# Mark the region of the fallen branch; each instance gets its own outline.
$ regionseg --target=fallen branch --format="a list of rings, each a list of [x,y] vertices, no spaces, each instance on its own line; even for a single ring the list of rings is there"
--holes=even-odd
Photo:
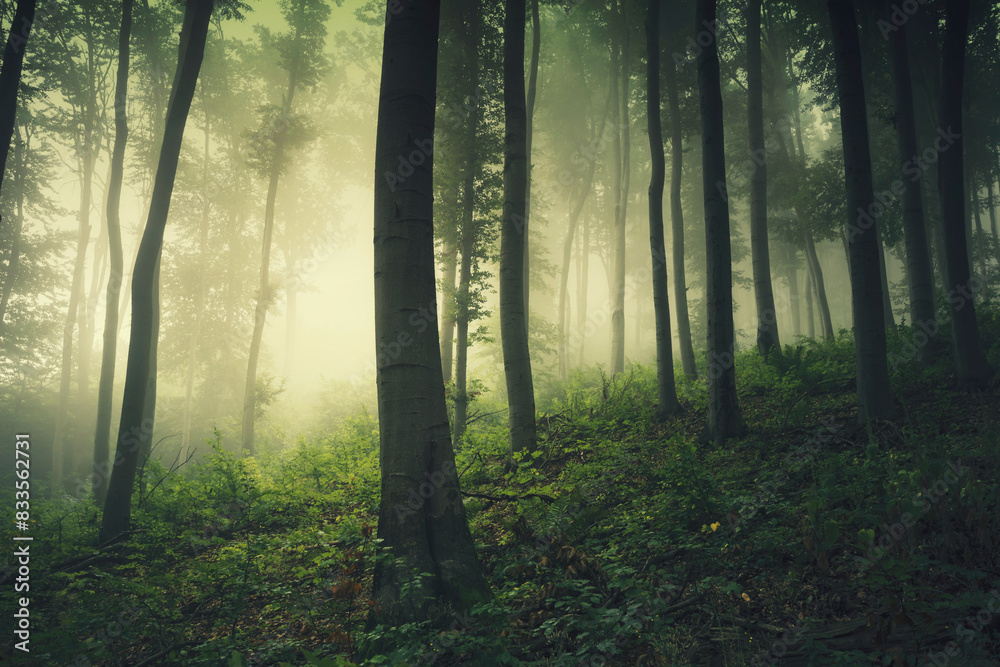
[[[538,498],[547,502],[555,502],[555,498],[544,494],[529,493],[521,496],[510,495],[498,496],[462,491],[463,496],[483,499],[495,501],[513,501],[531,498]]]

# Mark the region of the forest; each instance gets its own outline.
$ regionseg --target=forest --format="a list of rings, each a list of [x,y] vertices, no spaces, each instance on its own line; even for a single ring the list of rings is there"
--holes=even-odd
[[[984,667],[1000,663],[1000,0],[0,0],[0,424],[5,541],[0,558],[4,664],[85,667],[197,666],[791,666]]]

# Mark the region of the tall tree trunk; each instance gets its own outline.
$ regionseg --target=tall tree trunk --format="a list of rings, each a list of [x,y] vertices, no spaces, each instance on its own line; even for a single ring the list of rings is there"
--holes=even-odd
[[[526,95],[526,158],[528,174],[526,189],[524,247],[524,307],[526,326],[530,326],[530,234],[532,165],[533,120],[537,89],[537,80],[539,64],[541,34],[540,29],[539,0],[531,0],[532,28],[532,49]]]
[[[584,216],[582,242],[580,246],[580,280],[577,292],[577,314],[579,347],[578,352],[578,363],[582,366],[585,360],[585,350],[588,301],[589,273],[589,264],[591,241],[591,216]]]
[[[15,126],[14,141],[14,165],[13,174],[16,188],[15,195],[15,204],[16,212],[14,220],[11,224],[12,230],[10,234],[10,249],[2,287],[0,287],[0,340],[3,336],[5,314],[17,279],[20,261],[20,245],[24,219],[24,182],[26,175],[26,140],[22,139],[20,131]],[[4,224],[0,219],[0,228]]]
[[[34,18],[37,4],[36,0],[18,0],[5,48],[2,65],[0,69],[0,187],[4,176],[15,124],[19,89],[25,49]]]
[[[988,207],[992,234],[992,241],[994,258],[1000,267],[1000,233],[998,233],[998,226],[996,210],[996,201],[994,197],[994,184],[991,178],[988,183],[987,196]],[[0,309],[0,315],[2,315],[2,309]]]
[[[834,333],[829,305],[825,288],[825,281],[821,265],[818,258],[813,237],[810,231],[805,230],[803,236],[805,253],[810,277],[813,283],[816,294],[819,316],[824,338],[828,340],[834,338]]]
[[[880,277],[880,282],[883,293],[882,306],[884,323],[886,328],[890,330],[895,328],[895,323],[891,304],[890,293],[888,283],[886,262],[884,245],[882,239],[881,227],[876,219],[875,227],[878,233],[879,240],[878,247],[878,254]]]
[[[580,217],[593,185],[593,181],[596,170],[596,155],[590,162],[584,176],[576,203],[572,205],[572,189],[568,197],[570,205],[567,233],[562,249],[562,264],[561,268],[558,309],[559,353],[558,365],[559,378],[565,380],[567,377],[569,364],[568,297],[568,281],[572,249]],[[609,109],[614,100],[612,87],[600,122],[596,130],[596,145],[601,145],[606,124]],[[585,307],[580,309],[586,298],[586,288],[583,286],[583,292],[578,298],[578,310],[585,313]],[[579,337],[582,342],[585,322],[579,320]],[[586,281],[585,276],[581,275],[581,281]],[[589,235],[585,242],[589,243]],[[585,268],[581,266],[581,274]],[[585,260],[581,263],[586,264]]]
[[[658,398],[656,418],[661,421],[681,410],[675,387],[672,339],[670,329],[670,314],[664,234],[663,199],[665,180],[665,158],[660,113],[660,62],[661,56],[659,43],[660,21],[660,0],[650,0],[646,21],[647,59],[646,81],[647,123],[652,165],[651,177],[648,193],[650,246],[652,265],[652,281],[655,328]],[[637,332],[641,323],[637,312]]]
[[[620,162],[616,166],[618,188],[614,224],[614,249],[612,286],[611,335],[611,373],[616,374],[624,370],[625,317],[626,235],[627,208],[630,185],[630,122],[629,118],[630,82],[629,61],[630,57],[629,38],[629,27],[627,9],[628,0],[620,0],[621,59],[618,63],[617,48],[613,43],[612,66],[621,82],[617,131],[620,136],[616,156],[620,155]]]
[[[789,300],[791,305],[792,323],[793,330],[796,335],[803,334],[803,329],[801,323],[801,318],[798,283],[797,256],[797,250],[794,245],[788,244],[786,248],[788,260],[788,271],[787,278],[789,289]],[[811,275],[807,267],[807,279]]]
[[[851,256],[852,309],[854,320],[859,423],[865,423],[872,419],[889,418],[893,413],[886,354],[886,336],[883,315],[883,294],[879,272],[879,240],[873,217],[869,215],[874,199],[862,65],[853,0],[827,0],[833,33],[843,144],[847,201],[849,241]]]
[[[681,194],[681,188],[683,172],[683,140],[676,77],[676,66],[671,58],[665,68],[665,78],[671,127],[671,172],[670,199],[672,234],[673,280],[678,339],[683,372],[686,378],[695,379],[698,375],[692,339],[688,306],[684,248],[684,221]]]
[[[509,444],[511,457],[520,452],[534,449],[536,438],[535,405],[523,294],[523,246],[526,233],[524,222],[525,189],[527,180],[525,87],[524,74],[525,0],[505,0],[503,81],[505,130],[505,151],[503,178],[504,194],[503,214],[501,226],[501,251],[499,275],[499,292],[502,346],[509,407]]]
[[[980,279],[985,284],[987,279],[985,259],[986,251],[984,243],[985,239],[980,210],[980,202],[978,194],[978,185],[974,185],[971,189],[971,201],[977,236],[975,242],[971,247],[978,247],[978,252],[974,252],[978,262],[979,268]]]
[[[449,382],[452,378],[454,341],[456,322],[452,296],[456,290],[457,264],[457,244],[445,242],[443,250],[442,264],[443,268],[442,277],[443,291],[445,295],[444,303],[445,307],[442,313],[441,353],[442,361],[442,372],[445,383]]]
[[[121,419],[115,460],[107,494],[99,539],[102,544],[130,529],[131,499],[141,444],[151,438],[151,425],[143,422],[153,336],[154,313],[153,309],[155,278],[186,121],[193,97],[201,64],[214,2],[210,0],[187,0],[180,40],[177,70],[168,106],[164,135],[157,168],[149,214],[140,246],[132,282],[132,321]]]
[[[461,260],[456,315],[456,330],[455,381],[452,393],[455,406],[454,416],[455,422],[453,428],[454,433],[453,442],[456,447],[460,445],[464,436],[468,411],[467,374],[469,339],[470,308],[469,303],[473,261],[476,250],[478,230],[474,216],[475,188],[475,165],[477,161],[475,135],[478,122],[478,105],[469,121],[469,136],[465,139],[470,142],[466,147],[466,156],[463,189],[463,205],[461,231]],[[468,79],[474,82],[478,80],[477,75]]]
[[[719,63],[716,38],[713,33],[708,43],[697,56],[697,71],[702,127],[702,151],[707,267],[707,346],[708,424],[702,438],[721,446],[727,438],[742,436],[746,431],[736,393],[732,282],[732,260],[729,212],[725,194],[726,175],[723,116]],[[701,32],[706,25],[716,26],[716,0],[697,0],[695,30]]]
[[[815,327],[813,307],[813,282],[810,275],[807,272],[805,290],[806,311],[807,329],[808,338],[815,339]]]
[[[187,367],[185,382],[185,397],[182,418],[181,449],[185,457],[190,453],[195,378],[197,369],[197,355],[204,313],[204,305],[208,282],[206,276],[208,269],[208,239],[211,204],[209,193],[210,181],[209,165],[210,156],[211,119],[208,107],[204,83],[201,88],[202,101],[205,117],[203,151],[202,180],[202,213],[199,233],[198,288],[195,299],[193,323],[188,344]]]
[[[778,335],[777,316],[771,279],[769,245],[767,226],[767,187],[766,154],[764,136],[761,37],[761,0],[750,0],[747,9],[747,57],[748,117],[750,148],[755,167],[751,173],[750,209],[752,266],[757,317],[757,347],[760,354],[766,358],[773,350],[780,355],[781,349]]]
[[[432,154],[409,175],[406,188],[393,189],[383,175],[398,168],[398,155],[407,155],[434,136],[437,44],[440,6],[438,0],[412,0],[395,13],[387,6],[376,142],[375,189],[374,269],[381,477],[381,495],[377,536],[394,557],[376,563],[372,598],[378,603],[377,620],[392,625],[428,620],[438,621],[448,608],[459,614],[467,613],[472,605],[490,598],[467,522],[451,445],[440,355],[436,309],[432,207]],[[415,324],[413,314],[430,311]],[[520,10],[522,40],[524,6]],[[523,188],[518,202],[524,205]],[[516,302],[523,302],[518,288]],[[438,606],[433,610],[429,598]]]
[[[107,227],[110,261],[110,274],[106,291],[102,360],[99,384],[94,449],[92,484],[96,502],[101,505],[105,500],[109,475],[110,435],[114,379],[117,353],[118,299],[121,291],[124,268],[120,220],[120,205],[124,168],[124,157],[128,136],[128,127],[126,110],[133,0],[123,0],[119,40],[118,64],[115,95],[115,135],[107,199]]]
[[[943,218],[943,230],[947,275],[947,293],[951,314],[957,378],[961,385],[971,387],[984,386],[993,375],[994,369],[987,363],[978,331],[968,260],[969,253],[965,241],[965,213],[963,149],[964,144],[962,108],[966,48],[970,0],[947,0],[945,36],[942,51],[941,128],[941,136],[952,145],[938,155],[939,187]]]
[[[901,180],[904,188],[902,194],[903,224],[911,325],[936,332],[933,280],[930,251],[926,230],[920,175],[915,179],[903,172]],[[901,172],[917,151],[916,121],[914,110],[913,91],[906,26],[904,22],[889,35],[898,155]],[[920,348],[920,358],[924,364],[933,362],[938,347],[930,340]],[[891,12],[895,0],[887,0],[886,4]]]

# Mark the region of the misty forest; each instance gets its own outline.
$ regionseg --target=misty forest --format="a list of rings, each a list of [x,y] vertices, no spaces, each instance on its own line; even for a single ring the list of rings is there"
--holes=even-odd
[[[0,393],[5,541],[0,561],[4,664],[90,666],[707,666],[783,665],[988,666],[1000,661],[1000,0],[0,0]]]

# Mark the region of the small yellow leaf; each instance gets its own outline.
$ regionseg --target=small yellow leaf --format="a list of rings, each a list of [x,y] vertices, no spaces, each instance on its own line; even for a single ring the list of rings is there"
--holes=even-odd
[[[717,529],[721,526],[721,522],[715,522],[710,525],[711,528],[713,532],[717,531]]]
[[[742,598],[749,603],[750,599],[749,595],[744,592],[742,595]]]

